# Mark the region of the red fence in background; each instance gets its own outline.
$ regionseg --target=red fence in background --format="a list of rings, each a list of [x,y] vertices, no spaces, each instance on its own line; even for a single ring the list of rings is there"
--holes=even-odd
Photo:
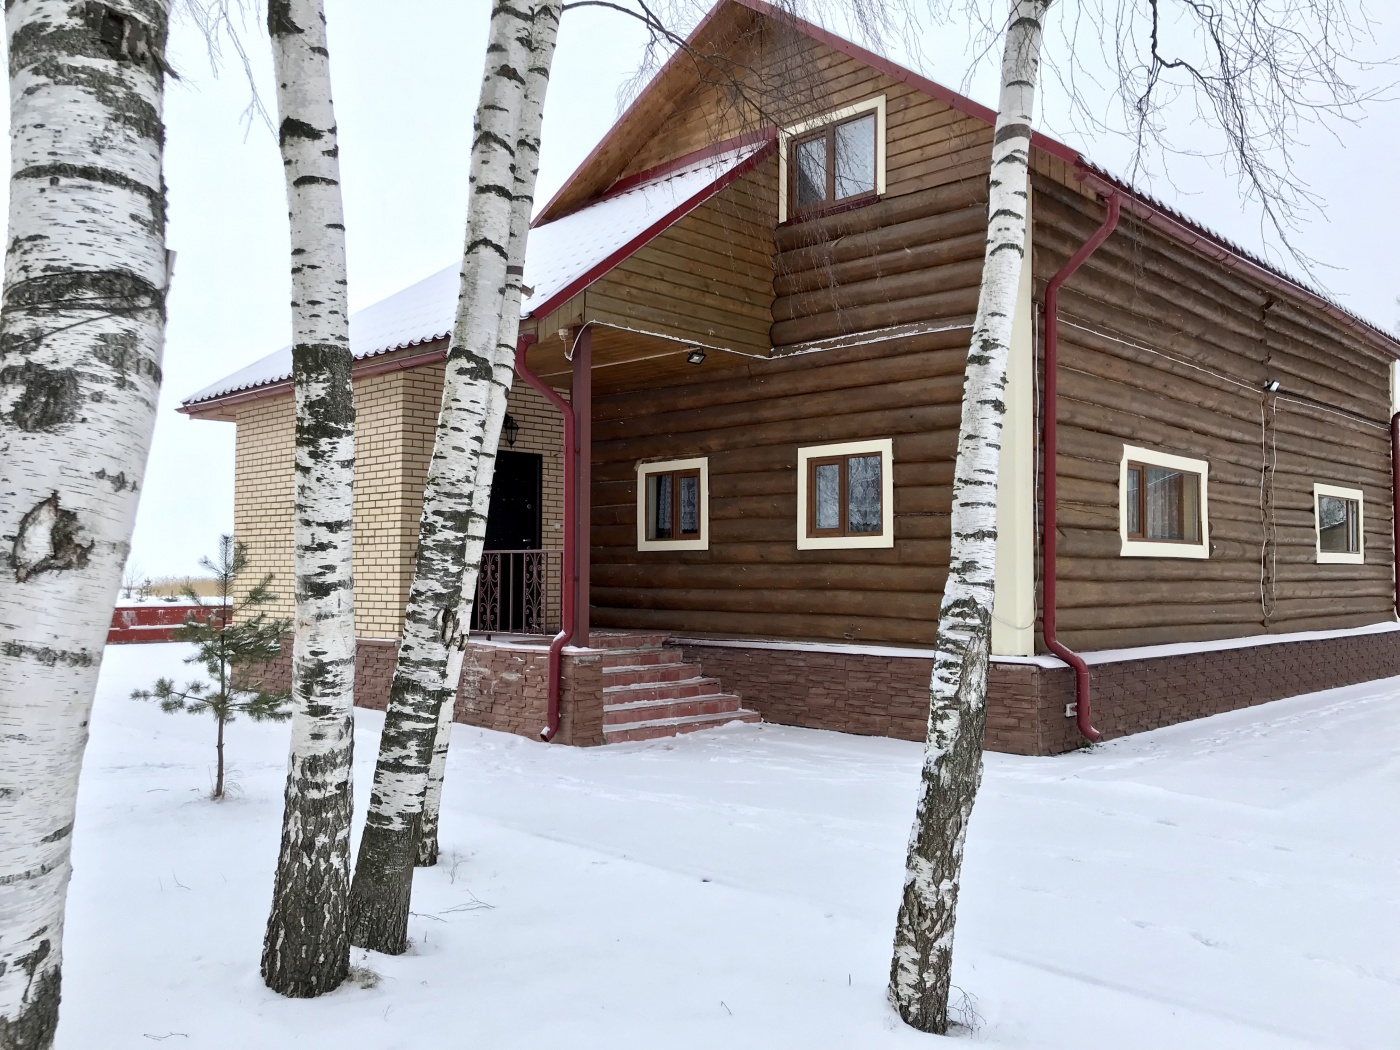
[[[149,601],[134,605],[119,605],[115,608],[107,639],[108,644],[159,642],[172,641],[174,630],[183,624],[188,616],[193,615],[201,621],[207,621],[210,617],[226,615],[227,607],[211,605],[201,606],[185,601]]]

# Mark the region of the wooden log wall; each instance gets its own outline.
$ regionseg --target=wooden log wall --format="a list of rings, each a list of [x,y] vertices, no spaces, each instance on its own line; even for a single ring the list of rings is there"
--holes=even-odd
[[[914,190],[961,181],[983,182],[988,171],[993,127],[820,42],[758,17],[748,31],[731,46],[732,66],[712,73],[676,104],[655,133],[628,162],[619,177],[643,171],[741,133],[768,126],[791,126],[880,94],[886,95],[887,195],[894,197]]]
[[[1318,314],[1207,260],[1125,217],[1118,230],[1061,290],[1059,390],[1059,623],[1062,640],[1085,650],[1363,625],[1393,616],[1388,358]],[[1209,461],[1210,557],[1207,561],[1119,557],[1118,472],[1124,443]],[[1033,176],[1034,268],[1038,300],[1051,276],[1101,222],[1104,209],[1051,177]],[[1313,483],[1358,487],[1364,492],[1365,564],[1316,564],[1313,514]],[[1277,396],[1263,391],[1270,378],[1282,384]]]
[[[665,629],[676,632],[857,642],[931,644],[947,564],[952,471],[968,332],[957,330],[874,345],[743,364],[718,373],[699,370],[692,381],[595,395],[593,434],[593,616],[599,626]],[[796,545],[797,449],[802,446],[881,437],[893,437],[894,548],[870,550],[799,550]],[[709,457],[709,550],[677,552],[636,550],[636,463],[642,459]]]

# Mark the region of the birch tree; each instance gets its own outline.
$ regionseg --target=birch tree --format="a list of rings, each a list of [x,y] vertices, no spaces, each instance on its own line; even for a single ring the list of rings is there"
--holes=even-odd
[[[5,11],[9,56],[11,167],[9,221],[0,322],[0,1048],[38,1050],[52,1046],[60,997],[61,945],[77,785],[101,655],[129,546],[159,393],[169,266],[165,243],[166,201],[162,173],[162,116],[168,5],[164,0],[74,3],[69,0],[10,0]]]
[[[293,652],[293,716],[281,844],[261,963],[262,977],[269,988],[291,997],[314,997],[336,988],[349,967],[348,906],[352,806],[353,696],[355,648],[352,572],[354,425],[343,211],[323,0],[268,0],[268,27],[274,60],[279,126],[290,218],[295,411],[295,622]]]
[[[1000,97],[989,180],[989,224],[982,283],[967,363],[952,507],[950,565],[940,610],[925,753],[895,935],[888,997],[906,1023],[929,1032],[947,1032],[955,913],[968,823],[982,774],[981,744],[986,717],[986,688],[996,550],[995,511],[1006,372],[1017,288],[1024,259],[1032,112],[1041,69],[1041,46],[1049,0],[1013,0],[1004,26]],[[1149,150],[1173,152],[1161,114],[1160,93],[1194,94],[1207,123],[1219,134],[1246,196],[1254,199],[1286,244],[1300,204],[1311,198],[1291,167],[1291,139],[1306,116],[1342,117],[1377,93],[1358,92],[1341,73],[1349,61],[1340,42],[1355,42],[1360,34],[1343,1],[1281,0],[1266,6],[1253,0],[1176,6],[1166,27],[1156,0],[1143,7],[1133,0],[1069,0],[1078,5],[1067,21],[1077,27],[1079,12],[1090,14],[1090,25],[1111,24],[1108,40],[1118,76],[1114,92],[1124,107],[1135,173]],[[1073,46],[1061,64],[1072,110],[1085,115],[1095,106],[1071,87],[1086,64]],[[964,10],[975,17],[976,0],[968,0]],[[1164,42],[1170,28],[1177,43]]]
[[[467,230],[457,317],[446,364],[442,401],[426,486],[414,572],[382,736],[370,806],[360,846],[351,895],[351,940],[362,947],[398,955],[406,949],[408,910],[426,787],[446,687],[450,651],[459,646],[468,623],[460,620],[468,530],[477,507],[473,496],[484,452],[495,453],[501,419],[490,409],[495,397],[503,403],[511,374],[495,367],[509,268],[522,262],[509,257],[515,190],[516,142],[539,131],[522,128],[527,70],[536,65],[547,76],[561,7],[557,0],[545,0],[526,10],[501,0],[493,7],[481,95],[474,126]],[[548,46],[531,52],[535,26],[547,26]]]
[[[928,727],[916,813],[908,848],[903,894],[897,920],[889,989],[891,1001],[906,1022],[925,1031],[946,1033],[954,919],[967,826],[982,774],[982,750],[995,571],[997,481],[1008,355],[1026,241],[1029,154],[1044,16],[1050,0],[1014,0],[1008,22],[989,184],[988,231],[981,288],[966,367],[961,423],[954,478],[949,571],[940,608]]]
[[[516,147],[506,286],[493,364],[493,380],[490,388],[484,432],[490,437],[481,450],[467,532],[462,579],[454,621],[458,629],[451,641],[445,687],[424,799],[417,865],[430,867],[437,859],[440,804],[456,696],[459,686],[485,539],[485,531],[490,505],[498,439],[506,414],[508,393],[513,381],[516,344],[520,326],[523,268],[532,206],[539,166],[540,132],[558,21],[537,9],[533,27],[519,135]]]

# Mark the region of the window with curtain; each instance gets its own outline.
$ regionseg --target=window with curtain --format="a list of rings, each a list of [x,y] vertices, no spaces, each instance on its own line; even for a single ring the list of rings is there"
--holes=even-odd
[[[1129,462],[1126,473],[1126,489],[1124,493],[1127,538],[1133,540],[1197,544],[1201,542],[1201,475],[1191,471],[1143,463]]]
[[[655,472],[646,474],[647,539],[652,540],[672,540],[695,539],[700,536],[700,470]]]

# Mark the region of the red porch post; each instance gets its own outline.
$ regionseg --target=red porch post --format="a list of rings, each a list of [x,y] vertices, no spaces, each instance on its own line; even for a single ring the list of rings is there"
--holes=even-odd
[[[571,402],[574,412],[576,431],[575,463],[576,537],[575,569],[577,582],[575,592],[576,605],[573,644],[584,647],[589,645],[590,620],[591,482],[591,328],[585,324],[576,335],[572,363],[572,389]]]

